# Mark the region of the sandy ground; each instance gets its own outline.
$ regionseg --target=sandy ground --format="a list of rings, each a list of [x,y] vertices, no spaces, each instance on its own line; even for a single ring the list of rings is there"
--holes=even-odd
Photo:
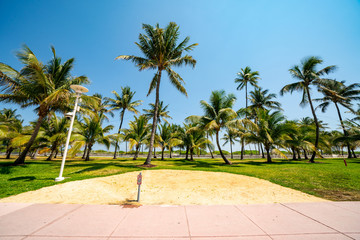
[[[147,170],[142,172],[143,176],[143,183],[141,187],[140,203],[143,205],[215,205],[238,204],[275,203],[302,202],[317,202],[326,200],[319,198],[257,178],[227,173],[194,171],[172,170]],[[85,204],[133,204],[137,197],[137,184],[136,180],[139,172],[132,172],[123,174],[79,181],[75,181],[44,188],[1,199],[0,202],[20,202],[43,203],[62,203]]]

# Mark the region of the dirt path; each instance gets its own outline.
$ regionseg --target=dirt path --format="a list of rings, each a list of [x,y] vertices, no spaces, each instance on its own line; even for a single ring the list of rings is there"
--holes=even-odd
[[[194,171],[172,170],[148,170],[142,171],[143,177],[143,183],[141,187],[141,204],[146,205],[215,205],[238,204],[272,203],[301,202],[310,202],[327,201],[319,198],[257,178],[227,173]],[[70,182],[40,189],[1,199],[0,202],[18,202],[51,203],[102,204],[126,204],[133,203],[137,195],[137,191],[136,178],[139,172],[132,172],[119,175]]]

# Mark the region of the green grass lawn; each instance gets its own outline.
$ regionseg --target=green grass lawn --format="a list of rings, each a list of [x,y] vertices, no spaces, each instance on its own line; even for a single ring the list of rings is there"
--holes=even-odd
[[[222,159],[197,159],[193,162],[180,159],[167,159],[163,161],[157,160],[151,162],[157,166],[148,170],[164,169],[185,170],[193,170],[223,172],[252,176],[267,180],[274,183],[327,199],[343,201],[350,200],[360,200],[360,159],[347,160],[348,166],[344,165],[343,159],[318,159],[318,163],[312,164],[305,161],[298,161],[276,160],[271,164],[266,164],[264,159],[250,160],[233,160],[233,165],[224,165]],[[0,159],[0,198],[57,184],[54,180],[59,174],[61,159],[53,161],[35,160],[27,160],[25,165],[17,166],[10,166],[14,159],[8,160]],[[116,160],[108,158],[93,158],[93,160],[86,162],[82,160],[75,159],[67,160],[63,176],[68,178],[60,183],[71,181],[124,173],[132,171],[138,171],[144,169],[136,166],[143,163],[145,159],[135,160],[120,158]]]

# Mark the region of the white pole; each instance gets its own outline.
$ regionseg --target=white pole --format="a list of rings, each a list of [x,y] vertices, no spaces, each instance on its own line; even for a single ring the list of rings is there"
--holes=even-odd
[[[75,105],[74,109],[72,113],[70,126],[67,137],[65,148],[62,160],[61,167],[59,175],[59,177],[55,178],[56,183],[57,182],[61,181],[65,179],[66,178],[62,177],[63,172],[66,158],[69,144],[70,139],[72,130],[75,117],[77,109],[79,97],[80,97],[81,93],[76,93],[76,96]]]

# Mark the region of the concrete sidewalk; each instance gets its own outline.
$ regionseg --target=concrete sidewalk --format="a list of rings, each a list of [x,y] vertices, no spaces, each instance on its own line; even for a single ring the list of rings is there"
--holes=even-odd
[[[179,240],[188,240],[192,239],[201,240],[211,239],[224,240],[247,239],[252,240],[309,239],[360,239],[360,202],[325,202],[321,203],[299,203],[252,205],[202,206],[143,206],[135,208],[130,208],[125,206],[105,205],[38,204],[0,203],[0,240],[18,240],[22,239],[31,240],[104,240],[108,239],[115,240],[129,239],[134,240],[153,240],[157,239],[166,240],[174,239]]]

